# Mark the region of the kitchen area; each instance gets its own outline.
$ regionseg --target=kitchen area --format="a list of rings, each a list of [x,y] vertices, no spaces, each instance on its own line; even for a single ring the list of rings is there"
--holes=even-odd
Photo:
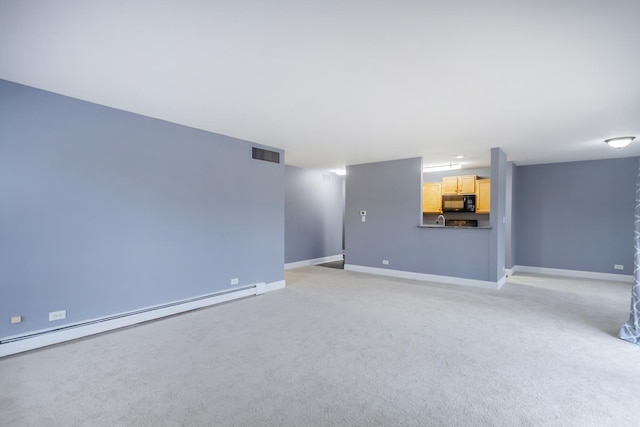
[[[484,229],[490,228],[490,193],[491,189],[490,168],[460,171],[450,171],[439,173],[423,173],[422,196],[422,222],[421,227],[434,228],[455,228]]]
[[[499,289],[504,278],[506,257],[507,227],[509,220],[506,204],[507,164],[505,154],[497,147],[491,151],[491,166],[484,166],[432,171],[428,171],[429,158],[413,158],[350,166],[346,180],[345,227],[346,256],[345,267],[350,270],[380,274],[396,274],[401,277],[461,285]]]

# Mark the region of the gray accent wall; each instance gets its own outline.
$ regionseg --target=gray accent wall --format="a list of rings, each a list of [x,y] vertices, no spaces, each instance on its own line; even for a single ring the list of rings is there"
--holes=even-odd
[[[505,274],[506,252],[505,254],[506,231],[506,198],[507,176],[507,167],[506,154],[499,148],[491,148],[491,197],[490,204],[491,208],[490,221],[491,228],[490,233],[489,258],[489,281],[496,282],[503,278]]]
[[[633,249],[635,182],[637,171],[638,157],[525,166],[517,166],[515,173],[516,177],[514,191],[515,263],[519,265],[606,273],[633,274]],[[614,270],[614,264],[624,265],[624,270]]]
[[[460,229],[422,228],[418,227],[422,220],[421,203],[422,159],[416,158],[383,162],[348,166],[346,184],[345,234],[346,246],[345,250],[346,264],[488,281],[490,277],[490,259],[497,266],[496,255],[490,255],[489,246],[492,229]],[[361,222],[360,210],[367,210],[366,222]],[[388,266],[381,263],[385,259],[389,261]]]
[[[92,319],[230,289],[230,279],[239,278],[239,286],[284,280],[284,165],[251,159],[251,143],[50,93],[5,81],[0,83],[0,338]],[[66,320],[48,322],[49,311],[67,310]],[[9,316],[23,316],[23,323],[9,325]]]
[[[510,270],[514,265],[514,244],[513,221],[513,215],[514,209],[513,204],[514,174],[515,164],[512,162],[507,162],[506,179],[505,211],[506,222],[505,227],[505,267]]]
[[[285,262],[290,263],[332,256],[341,255],[343,246],[344,185],[344,177],[324,171],[304,169],[286,165],[285,170]]]

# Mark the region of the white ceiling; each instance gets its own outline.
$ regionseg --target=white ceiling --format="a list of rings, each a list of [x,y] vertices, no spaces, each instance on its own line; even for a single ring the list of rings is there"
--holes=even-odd
[[[136,113],[285,149],[287,164],[318,169],[423,155],[426,163],[446,163],[463,153],[468,167],[489,165],[490,147],[501,147],[516,165],[618,157],[640,156],[640,0],[489,1],[293,0],[168,1],[150,0],[1,0],[0,5],[0,78]],[[609,148],[602,142],[607,137],[637,135],[639,140],[622,151]]]

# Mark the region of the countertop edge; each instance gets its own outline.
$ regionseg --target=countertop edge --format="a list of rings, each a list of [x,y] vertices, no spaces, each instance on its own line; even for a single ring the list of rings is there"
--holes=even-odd
[[[465,226],[450,226],[428,225],[419,225],[416,227],[421,228],[443,229],[473,229],[488,230],[493,228],[489,226],[479,226],[475,227]]]

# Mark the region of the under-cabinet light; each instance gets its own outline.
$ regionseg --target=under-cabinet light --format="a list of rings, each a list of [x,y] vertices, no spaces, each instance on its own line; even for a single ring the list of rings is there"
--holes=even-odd
[[[461,169],[463,164],[459,163],[450,163],[445,165],[425,166],[423,168],[423,172],[427,173],[431,172],[444,171]]]

